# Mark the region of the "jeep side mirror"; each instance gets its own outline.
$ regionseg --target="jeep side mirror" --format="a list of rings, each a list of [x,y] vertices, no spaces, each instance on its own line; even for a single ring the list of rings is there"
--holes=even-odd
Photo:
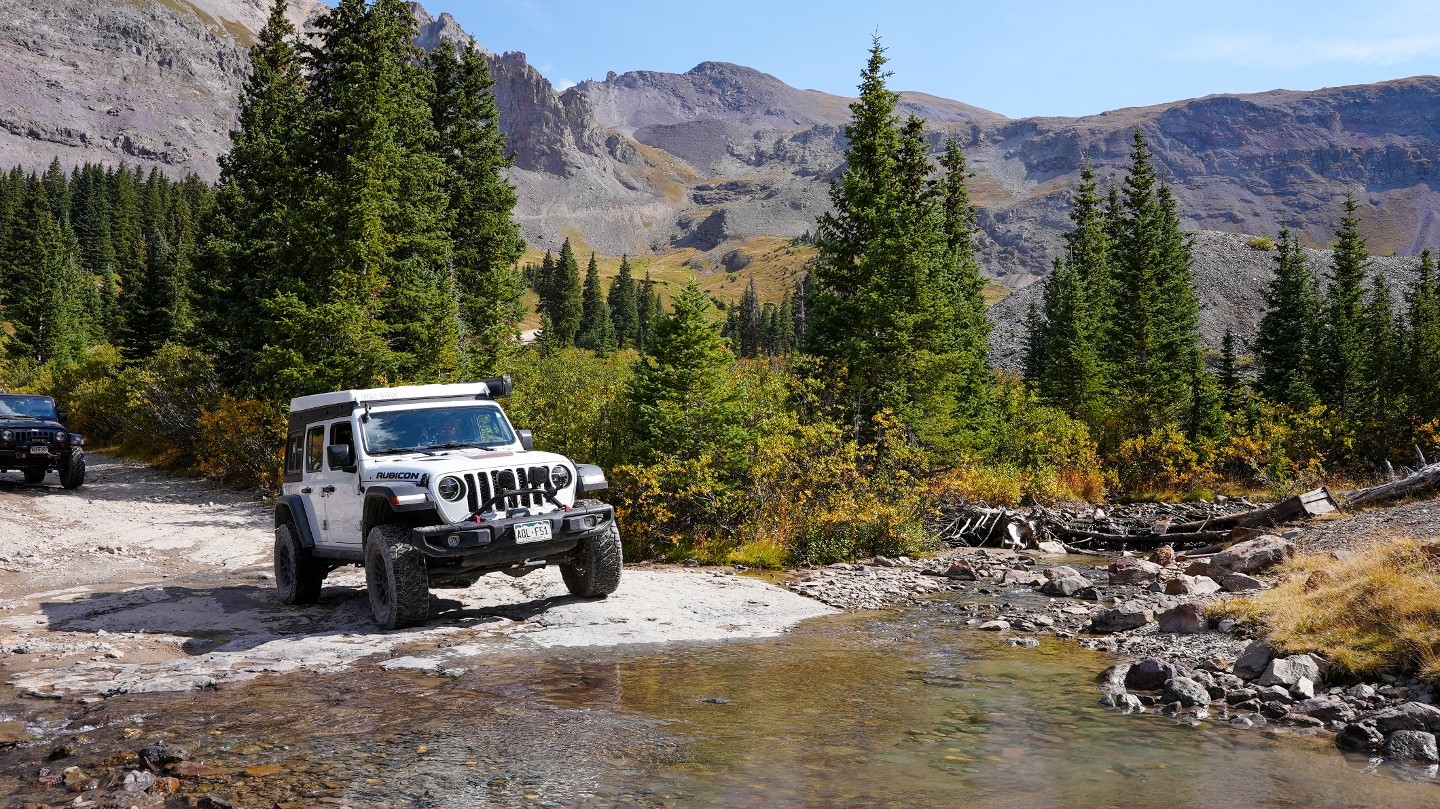
[[[57,414],[57,420],[63,423],[68,421],[68,413],[65,411],[59,411]]]
[[[521,429],[516,431],[523,450],[528,452],[533,450],[533,432],[528,429]]]
[[[354,467],[354,453],[352,445],[346,444],[334,444],[326,447],[328,466],[332,469],[350,467]],[[353,469],[344,469],[344,471],[353,471]]]

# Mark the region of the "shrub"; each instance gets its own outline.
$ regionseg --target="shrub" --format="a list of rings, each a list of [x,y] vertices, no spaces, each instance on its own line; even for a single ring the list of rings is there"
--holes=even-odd
[[[1190,441],[1177,426],[1172,424],[1157,428],[1147,435],[1122,441],[1115,460],[1115,474],[1120,487],[1127,495],[1140,496],[1187,490],[1207,485],[1215,478],[1210,468],[1210,451],[1203,443]]]
[[[1275,245],[1273,239],[1267,235],[1250,238],[1247,242],[1247,246],[1251,249],[1259,251],[1271,251],[1275,249]]]
[[[202,412],[198,423],[199,433],[196,447],[197,467],[203,473],[235,485],[250,488],[277,489],[281,481],[284,445],[287,423],[284,413],[273,405],[253,400],[241,400],[227,394],[220,397],[212,409]]]

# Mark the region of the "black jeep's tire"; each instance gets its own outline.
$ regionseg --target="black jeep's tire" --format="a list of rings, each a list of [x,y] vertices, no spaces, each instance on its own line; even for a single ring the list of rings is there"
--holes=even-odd
[[[560,565],[562,577],[570,593],[575,596],[589,598],[604,597],[615,591],[619,586],[623,565],[621,540],[617,522],[613,519],[603,534],[582,540],[576,551],[577,556],[575,562]]]
[[[365,565],[368,595],[377,623],[386,630],[415,626],[424,622],[428,616],[429,602],[429,584],[425,559],[421,551],[408,540],[409,529],[402,525],[382,524],[372,528],[368,534],[365,549]]]
[[[84,483],[86,470],[85,458],[82,452],[76,451],[71,454],[69,458],[61,461],[59,472],[59,476],[62,487],[68,490],[78,489]]]
[[[275,581],[280,601],[288,605],[313,604],[319,601],[324,579],[328,571],[302,544],[293,526],[289,523],[283,523],[275,528],[274,559]]]
[[[43,467],[39,469],[23,469],[24,480],[28,484],[37,484],[42,483],[46,475],[46,471]]]

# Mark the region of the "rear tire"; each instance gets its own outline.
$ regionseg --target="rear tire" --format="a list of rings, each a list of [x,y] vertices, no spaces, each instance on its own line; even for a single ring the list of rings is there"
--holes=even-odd
[[[38,484],[43,482],[46,475],[46,469],[27,469],[23,470],[24,479],[27,484]]]
[[[324,579],[328,571],[321,565],[301,543],[291,523],[284,523],[275,528],[274,561],[275,580],[280,602],[289,605],[312,604],[319,601]]]
[[[574,563],[561,564],[560,568],[563,579],[570,593],[578,597],[593,598],[604,597],[618,589],[623,565],[621,538],[617,523],[613,518],[603,534],[581,540]]]
[[[425,559],[421,551],[409,541],[409,529],[402,525],[382,524],[371,529],[366,539],[365,562],[368,595],[376,621],[384,629],[388,630],[419,625],[427,619],[429,606],[429,585]]]
[[[72,452],[69,458],[63,461],[59,470],[59,476],[62,487],[68,490],[78,489],[85,481],[86,465],[83,452],[77,451]]]

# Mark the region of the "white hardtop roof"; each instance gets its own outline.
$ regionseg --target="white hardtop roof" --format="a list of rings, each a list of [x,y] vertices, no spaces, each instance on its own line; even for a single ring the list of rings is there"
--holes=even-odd
[[[349,390],[298,397],[291,400],[290,409],[292,413],[335,405],[356,404],[367,402],[380,403],[408,400],[471,399],[491,397],[489,387],[483,382],[418,385],[371,389]]]

